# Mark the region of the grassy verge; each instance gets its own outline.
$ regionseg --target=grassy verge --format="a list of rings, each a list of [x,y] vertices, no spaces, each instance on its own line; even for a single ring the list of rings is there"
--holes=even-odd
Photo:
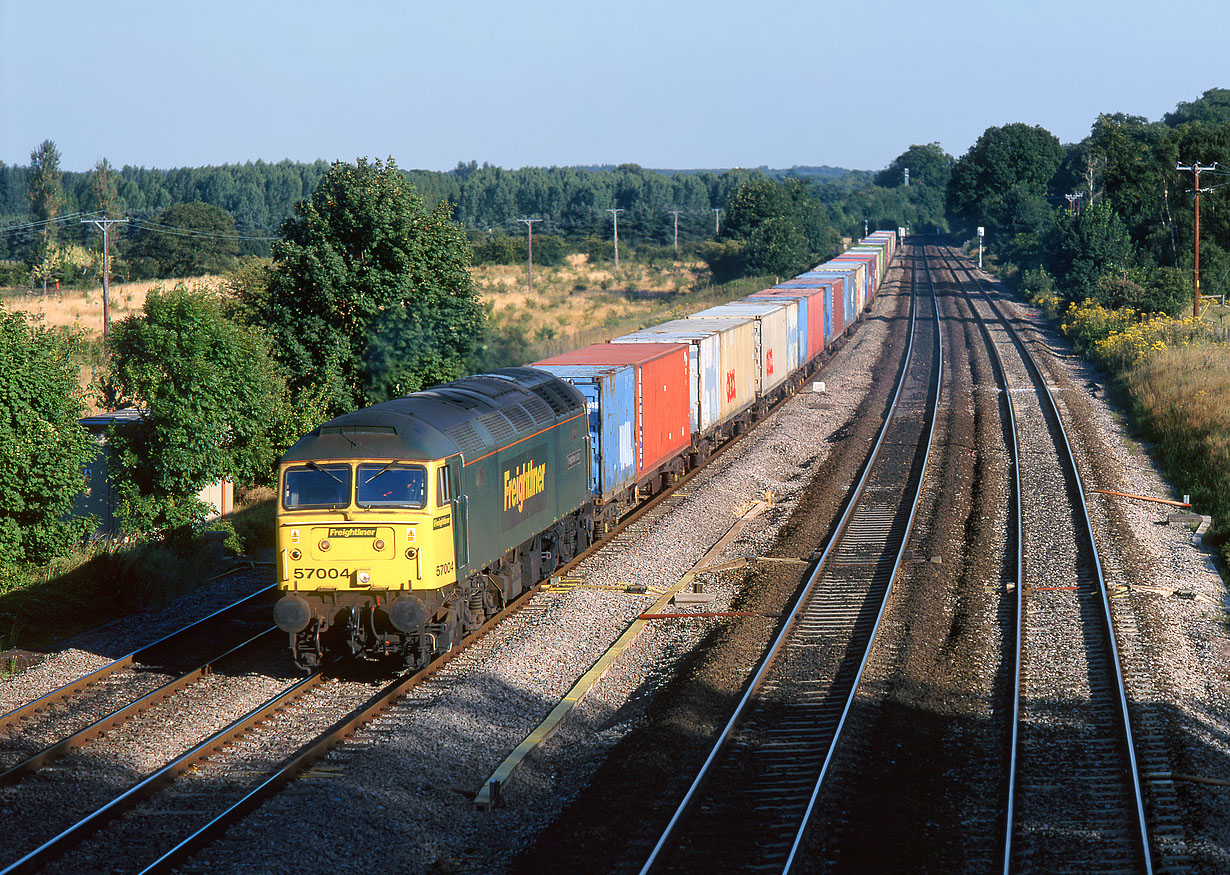
[[[1078,349],[1105,369],[1126,397],[1134,427],[1142,438],[1150,442],[1152,455],[1179,492],[1192,495],[1193,510],[1212,516],[1214,524],[1206,540],[1218,548],[1224,562],[1230,558],[1230,348],[1230,334],[1219,312],[1206,313],[1203,318],[1173,318],[1125,310],[1109,310],[1091,302],[1072,306],[1063,317],[1062,331],[1073,339]]]
[[[491,324],[492,348],[486,364],[491,367],[519,365],[625,334],[737,298],[774,284],[774,277],[749,278],[726,284],[710,284],[706,270],[699,265],[682,263],[667,267],[652,268],[636,264],[614,269],[588,266],[583,256],[571,256],[566,266],[534,269],[532,294],[525,267],[489,266],[474,269],[475,283],[483,298]]]
[[[0,577],[0,651],[18,649],[38,651],[53,647],[58,641],[134,612],[156,610],[213,578],[227,567],[203,536],[181,545],[146,542],[92,545],[42,567],[25,566]],[[274,495],[272,489],[250,491],[241,501],[241,506],[221,529],[234,533],[227,540],[230,555],[238,551],[253,554],[273,546]]]

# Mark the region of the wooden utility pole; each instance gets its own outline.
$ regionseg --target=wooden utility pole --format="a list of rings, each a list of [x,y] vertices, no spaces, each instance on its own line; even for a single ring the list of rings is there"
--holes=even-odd
[[[666,211],[674,216],[674,251],[676,260],[678,260],[678,217],[684,211],[676,209]]]
[[[527,229],[528,269],[527,273],[528,281],[528,293],[532,295],[532,224],[542,220],[534,219],[523,218],[517,220],[527,225]]]
[[[92,223],[101,230],[103,235],[102,279],[103,285],[103,341],[105,346],[107,342],[109,333],[109,230],[112,225],[122,223],[127,223],[128,219],[111,219],[105,217],[101,219],[82,219],[81,223]]]
[[[619,265],[618,242],[618,236],[617,213],[624,211],[622,207],[617,209],[607,209],[606,211],[611,212],[613,216],[614,261],[614,269],[618,271]]]
[[[1200,224],[1200,196],[1201,190],[1199,180],[1201,171],[1213,171],[1217,169],[1217,163],[1208,166],[1201,165],[1197,162],[1187,166],[1178,163],[1176,170],[1192,172],[1194,176],[1194,192],[1195,196],[1194,209],[1195,236],[1194,251],[1194,290],[1193,313],[1197,319],[1200,315],[1200,281],[1199,258]]]

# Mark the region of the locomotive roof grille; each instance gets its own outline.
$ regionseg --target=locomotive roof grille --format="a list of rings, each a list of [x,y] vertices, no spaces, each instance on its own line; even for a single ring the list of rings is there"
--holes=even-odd
[[[533,418],[535,423],[541,425],[545,425],[554,423],[556,417],[548,404],[543,401],[540,397],[535,396],[528,399],[523,405]]]
[[[467,422],[448,428],[445,433],[455,441],[465,456],[474,456],[481,455],[486,449],[486,444],[474,429],[471,424]]]
[[[513,424],[500,412],[492,412],[479,418],[479,422],[484,425],[496,441],[501,443],[512,438],[515,432]]]
[[[533,429],[534,425],[533,417],[529,413],[521,404],[515,404],[507,406],[501,411],[512,423],[519,431],[528,431]]]

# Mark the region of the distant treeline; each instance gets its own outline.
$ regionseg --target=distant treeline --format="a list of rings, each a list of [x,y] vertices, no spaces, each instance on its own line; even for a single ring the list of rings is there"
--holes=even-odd
[[[610,209],[619,209],[619,233],[628,242],[674,243],[675,222],[670,210],[680,210],[678,228],[681,242],[712,237],[716,210],[725,210],[732,190],[757,175],[829,181],[852,177],[865,183],[866,174],[825,167],[773,171],[766,168],[719,171],[655,171],[628,164],[610,168],[553,167],[510,170],[469,161],[448,172],[416,170],[405,171],[427,204],[446,200],[453,205],[453,218],[470,232],[518,234],[526,230],[519,218],[536,218],[535,232],[573,238],[609,235],[612,224]],[[128,166],[115,170],[115,209],[129,217],[152,221],[171,206],[199,202],[225,210],[233,221],[240,254],[269,255],[270,241],[257,238],[275,237],[296,203],[311,196],[329,166],[326,161],[255,163],[162,170]],[[29,186],[32,168],[0,164],[0,228],[20,224],[30,218]],[[96,171],[76,172],[61,172],[63,198],[59,215],[102,210],[94,181]],[[0,235],[0,258],[22,258],[37,234],[29,233]],[[95,246],[98,231],[91,225],[64,223],[58,235],[61,242]],[[140,229],[124,230],[130,240],[140,236]]]

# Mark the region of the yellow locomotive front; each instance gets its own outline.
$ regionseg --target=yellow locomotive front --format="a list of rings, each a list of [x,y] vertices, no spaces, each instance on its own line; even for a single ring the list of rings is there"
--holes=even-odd
[[[443,602],[439,591],[457,582],[452,518],[453,468],[445,461],[413,461],[370,459],[284,461],[280,471],[280,501],[276,543],[278,588],[285,593],[275,607],[275,622],[291,635],[296,661],[305,666],[318,665],[326,650],[347,650],[365,656],[400,654],[413,663],[424,645],[435,651],[452,645],[452,629],[432,628],[435,611]],[[442,634],[448,641],[432,641]]]

